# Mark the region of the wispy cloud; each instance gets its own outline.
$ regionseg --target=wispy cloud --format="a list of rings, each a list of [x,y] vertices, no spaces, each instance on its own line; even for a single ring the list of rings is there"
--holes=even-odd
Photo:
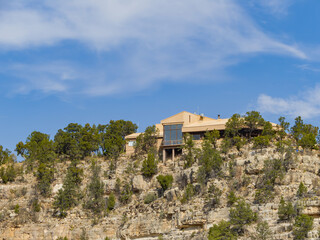
[[[225,68],[240,61],[245,57],[254,54],[264,53],[286,55],[303,59],[307,58],[306,54],[296,46],[281,41],[264,33],[246,11],[233,0],[200,0],[196,1],[190,0],[152,0],[121,0],[117,1],[109,0],[70,0],[66,1],[58,0],[39,1],[35,0],[27,3],[21,0],[16,0],[5,4],[0,13],[0,50],[5,51],[21,51],[31,48],[53,46],[66,40],[79,42],[91,49],[98,51],[103,55],[113,54],[118,60],[116,64],[107,60],[103,60],[106,67],[102,69],[96,66],[84,73],[75,74],[74,81],[65,81],[62,77],[66,69],[55,68],[55,74],[45,69],[40,71],[40,80],[30,80],[23,69],[21,79],[26,78],[26,82],[31,84],[20,89],[21,93],[39,89],[44,92],[52,91],[65,92],[72,91],[72,84],[76,85],[78,91],[91,96],[107,95],[125,91],[135,91],[147,88],[162,81],[184,81],[194,77],[214,81],[216,76],[220,76]],[[66,64],[71,66],[72,72],[78,71],[83,72],[84,66],[76,66],[73,62]],[[94,78],[89,73],[94,73]]]
[[[261,5],[264,7],[265,7],[274,14],[279,15],[287,14],[288,8],[293,4],[294,0],[255,0]]]
[[[294,96],[286,98],[273,97],[263,94],[258,97],[258,109],[262,112],[266,113],[270,113],[279,115],[288,115],[294,117],[301,116],[305,118],[311,118],[320,116],[320,86],[318,85],[313,89],[302,92],[297,96]]]
[[[315,67],[309,64],[300,64],[302,65],[298,65],[297,67],[303,70],[305,70],[313,72],[320,72],[320,67]]]
[[[71,87],[71,83],[78,77],[76,72],[71,68],[65,64],[61,62],[52,62],[49,64],[14,64],[10,65],[2,64],[0,69],[0,73],[5,74],[10,74],[16,81],[12,89],[8,94],[28,94],[33,91],[39,91],[46,94],[51,93],[65,93],[69,91]]]

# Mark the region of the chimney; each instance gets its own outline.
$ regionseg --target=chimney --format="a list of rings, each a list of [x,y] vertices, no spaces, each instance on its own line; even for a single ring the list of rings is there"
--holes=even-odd
[[[220,114],[218,114],[218,119],[220,119]]]

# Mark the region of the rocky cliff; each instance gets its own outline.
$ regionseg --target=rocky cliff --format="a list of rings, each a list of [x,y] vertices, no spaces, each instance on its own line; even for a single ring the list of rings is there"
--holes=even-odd
[[[314,218],[313,230],[308,233],[308,239],[317,239],[320,219],[320,179],[319,175],[320,161],[317,151],[308,152],[294,151],[290,154],[286,153],[281,153],[274,147],[262,149],[253,149],[248,145],[239,152],[235,150],[229,154],[223,155],[223,167],[220,175],[211,177],[206,186],[201,186],[197,181],[197,172],[199,167],[196,162],[191,168],[184,169],[184,163],[182,159],[177,158],[175,162],[170,161],[158,163],[158,173],[149,180],[141,175],[141,160],[134,160],[124,156],[119,160],[115,173],[109,174],[109,162],[101,158],[95,158],[102,167],[101,178],[105,185],[105,199],[112,192],[116,192],[120,182],[127,182],[131,185],[133,194],[128,204],[123,204],[117,201],[114,210],[106,212],[102,217],[95,219],[85,210],[81,204],[70,210],[65,218],[56,217],[52,206],[55,196],[62,185],[69,162],[57,163],[56,168],[55,179],[52,185],[52,195],[47,198],[39,197],[40,211],[36,212],[31,209],[31,201],[35,193],[34,187],[36,179],[33,173],[25,173],[17,178],[14,183],[0,184],[0,239],[6,240],[17,239],[29,240],[34,239],[44,239],[48,240],[61,238],[102,240],[107,238],[112,239],[139,239],[144,240],[167,239],[208,239],[208,229],[222,220],[228,220],[231,206],[228,205],[228,195],[231,190],[235,192],[236,196],[243,199],[250,204],[252,210],[258,213],[258,221],[267,221],[273,239],[293,239],[292,231],[294,220],[279,221],[278,210],[281,197],[299,207],[302,212]],[[282,178],[276,180],[270,200],[257,202],[257,187],[265,166],[265,160],[278,159],[290,161]],[[171,174],[174,180],[172,187],[164,192],[160,191],[160,186],[156,178],[158,174]],[[81,189],[85,193],[90,174],[90,162],[92,158],[82,160],[79,166],[84,169],[84,179]],[[245,230],[237,239],[248,239],[255,234],[257,222],[246,225]],[[192,197],[186,202],[182,200],[186,187],[190,183],[194,185]],[[221,191],[219,202],[213,202],[214,196],[207,189],[211,184]],[[296,196],[300,182],[308,188],[303,196]],[[156,200],[145,203],[146,196],[154,193]]]

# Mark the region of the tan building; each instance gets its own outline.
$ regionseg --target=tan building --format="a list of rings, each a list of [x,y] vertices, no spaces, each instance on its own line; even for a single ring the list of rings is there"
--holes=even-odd
[[[219,114],[217,119],[210,118],[203,115],[194,114],[186,111],[184,111],[163,120],[158,124],[155,125],[159,132],[157,144],[158,149],[162,152],[164,161],[169,158],[174,159],[176,154],[181,154],[181,147],[183,143],[183,134],[190,133],[195,141],[202,139],[207,131],[218,130],[220,131],[220,135],[223,136],[226,124],[229,119],[221,119]],[[124,137],[127,141],[126,146],[126,153],[130,155],[134,152],[134,147],[136,139],[141,133],[135,133]],[[246,129],[243,129],[243,134],[246,135]],[[272,123],[273,127],[277,127],[277,124]]]
[[[155,125],[159,132],[157,145],[158,149],[162,151],[164,160],[169,157],[174,159],[175,155],[181,153],[181,146],[183,143],[183,134],[188,133],[192,135],[194,140],[201,140],[203,137],[206,131],[215,130],[213,129],[224,131],[226,122],[229,120],[227,119],[220,119],[219,115],[217,119],[210,118],[202,115],[195,114],[188,112],[184,111],[163,120],[158,124]],[[134,151],[134,147],[136,139],[141,133],[135,133],[125,137],[127,141],[126,148],[126,153],[131,155]]]

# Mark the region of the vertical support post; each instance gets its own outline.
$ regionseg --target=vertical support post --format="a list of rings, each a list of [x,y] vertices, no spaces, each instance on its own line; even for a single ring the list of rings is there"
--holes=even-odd
[[[163,148],[163,163],[165,163],[166,159],[166,149]]]
[[[173,147],[172,152],[172,160],[174,163],[175,157],[175,149]]]

